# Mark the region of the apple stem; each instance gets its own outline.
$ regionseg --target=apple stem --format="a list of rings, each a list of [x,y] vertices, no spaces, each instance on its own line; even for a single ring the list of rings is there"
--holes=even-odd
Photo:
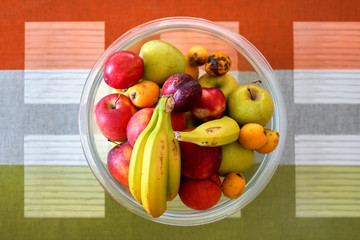
[[[115,100],[114,109],[116,105],[120,98],[121,98],[122,94],[119,94],[119,97]]]
[[[215,181],[211,178],[208,179],[212,181],[221,189],[221,192],[223,190],[221,185],[220,185]]]
[[[109,139],[107,139],[108,141],[115,144],[116,145],[120,145],[121,143],[116,142]]]
[[[255,98],[252,93],[250,88],[248,86],[247,90],[249,91],[250,96],[252,100],[255,100]],[[253,84],[260,83],[262,83],[261,80],[254,80],[250,83],[252,84],[249,84],[249,86]]]
[[[252,100],[255,100],[254,96],[253,96],[250,88],[248,86],[247,90],[249,91],[250,97]]]

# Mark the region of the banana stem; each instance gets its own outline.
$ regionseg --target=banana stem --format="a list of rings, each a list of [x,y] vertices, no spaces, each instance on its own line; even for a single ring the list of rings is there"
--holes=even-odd
[[[167,98],[165,109],[165,112],[168,113],[169,113],[174,109],[175,105],[175,101],[172,95],[168,95],[170,96],[166,96]]]

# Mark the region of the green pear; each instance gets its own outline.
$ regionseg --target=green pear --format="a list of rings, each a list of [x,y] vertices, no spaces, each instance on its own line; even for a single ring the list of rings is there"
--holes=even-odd
[[[236,141],[229,144],[223,145],[222,148],[222,161],[220,167],[217,171],[219,175],[224,176],[229,173],[232,172],[236,172],[241,173],[245,171],[251,167],[254,161],[254,152],[255,151],[244,148],[238,141]]]
[[[176,73],[184,73],[186,65],[186,59],[182,52],[174,46],[168,42],[160,40],[152,40],[145,43],[140,50],[139,56],[143,58],[144,64],[144,72],[143,79],[153,81],[160,86],[165,82],[167,78]]]
[[[218,77],[214,77],[209,75],[206,73],[200,77],[198,81],[198,82],[202,87],[207,88],[218,88],[224,93],[226,100],[231,93],[233,91],[239,86],[238,83],[235,78],[234,78],[229,74],[227,73],[223,75]]]
[[[256,123],[260,124],[264,126],[269,122],[273,114],[274,106],[272,98],[266,90],[261,87],[254,84],[249,84],[240,86],[232,92],[229,96],[227,100],[227,105],[228,115],[232,118],[237,121],[241,127],[247,123]]]

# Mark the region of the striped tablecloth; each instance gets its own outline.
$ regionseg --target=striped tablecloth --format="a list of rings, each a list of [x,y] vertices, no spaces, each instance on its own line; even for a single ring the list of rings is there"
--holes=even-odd
[[[50,1],[40,0],[16,1],[6,0],[1,2],[0,19],[0,111],[0,239],[213,239],[359,239],[360,231],[360,8],[360,1],[335,1],[285,0],[255,1],[235,0],[197,2],[191,1],[138,1]],[[241,211],[226,219],[215,223],[196,227],[171,227],[147,221],[131,213],[119,205],[107,195],[94,178],[84,158],[78,136],[77,117],[78,105],[83,84],[93,64],[106,47],[124,32],[144,22],[163,17],[184,15],[204,18],[221,23],[240,33],[257,47],[271,64],[280,83],[285,97],[288,114],[288,131],[286,147],[280,164],[272,180],[258,198]],[[181,41],[177,35],[171,41]]]

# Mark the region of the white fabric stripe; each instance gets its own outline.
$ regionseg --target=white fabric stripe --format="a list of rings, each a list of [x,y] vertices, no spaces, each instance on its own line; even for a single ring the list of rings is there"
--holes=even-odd
[[[360,104],[360,70],[294,70],[294,102],[297,103],[312,104],[316,103],[331,104]]]
[[[24,104],[78,104],[80,99],[82,89],[90,70],[24,70]]]
[[[295,165],[347,165],[345,166],[354,165],[360,165],[360,135],[295,135]]]
[[[88,217],[98,217],[103,218],[105,215],[105,198],[104,191],[95,179],[90,170],[87,166],[25,166],[24,171],[24,217],[41,218]]]
[[[24,135],[24,165],[60,165],[64,166],[69,165],[74,165],[83,166],[87,165],[82,149],[80,141],[78,135]]]
[[[296,217],[360,217],[360,204],[359,200],[360,194],[360,179],[359,175],[360,171],[360,166],[296,166],[295,171],[296,212]]]

